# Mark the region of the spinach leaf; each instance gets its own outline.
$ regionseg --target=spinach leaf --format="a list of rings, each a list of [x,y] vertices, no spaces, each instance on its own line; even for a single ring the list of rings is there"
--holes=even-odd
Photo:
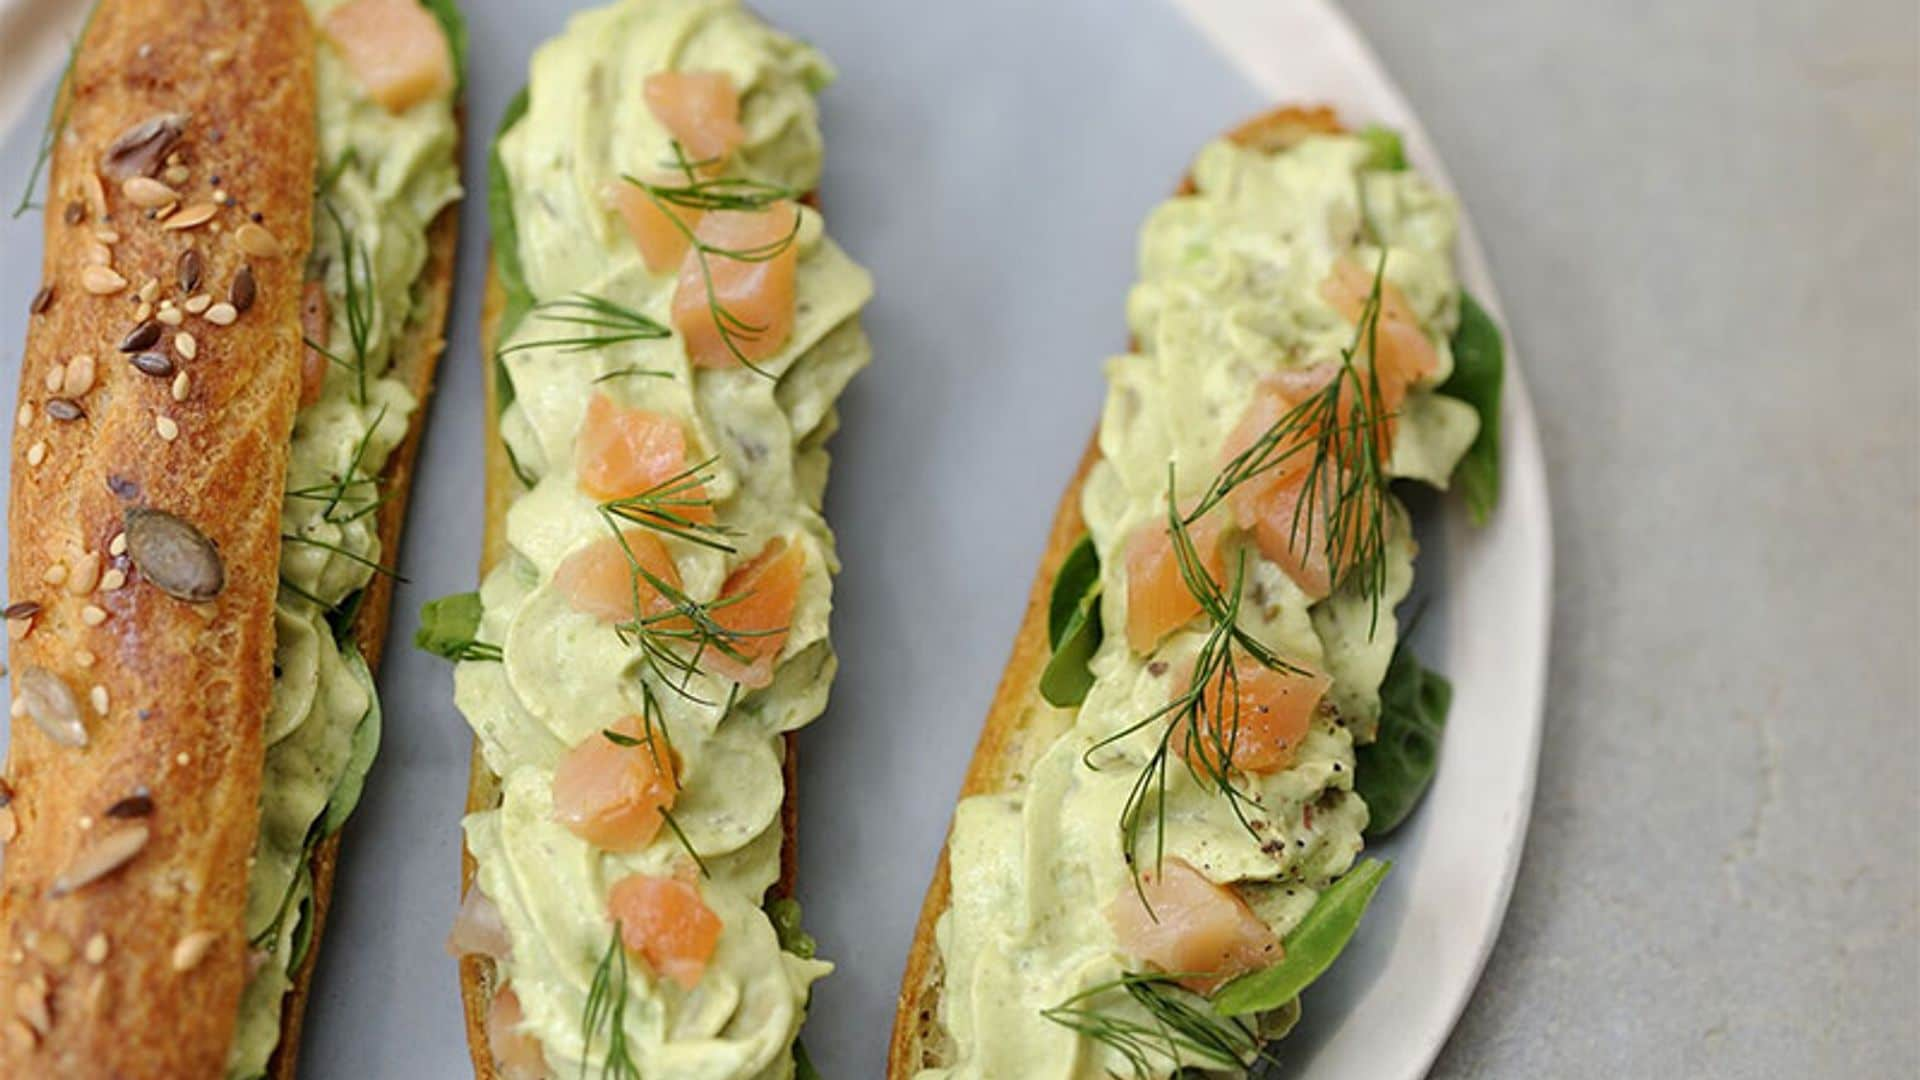
[[[766,912],[774,928],[782,950],[804,959],[811,959],[816,955],[817,944],[814,938],[801,928],[801,906],[798,901],[789,897],[781,897],[766,905]]]
[[[1459,488],[1476,523],[1485,524],[1499,497],[1499,420],[1504,367],[1504,351],[1500,330],[1483,308],[1469,295],[1462,292],[1460,322],[1451,343],[1456,367],[1439,392],[1471,404],[1479,412],[1480,431],[1456,468],[1452,482]]]
[[[1104,638],[1098,605],[1101,591],[1099,558],[1090,535],[1083,537],[1066,556],[1056,577],[1050,599],[1048,625],[1053,653],[1040,678],[1039,686],[1044,699],[1057,707],[1073,707],[1083,702],[1094,681],[1088,665]]]
[[[1232,1017],[1275,1010],[1298,996],[1303,990],[1325,972],[1349,942],[1390,863],[1367,858],[1322,893],[1301,923],[1283,940],[1284,958],[1274,966],[1242,976],[1223,987],[1212,999],[1213,1006],[1223,1016]]]
[[[338,831],[356,807],[363,791],[366,777],[377,752],[381,738],[383,717],[374,681],[364,659],[356,648],[349,646],[343,652],[343,659],[357,680],[367,689],[369,696],[369,710],[354,730],[349,757],[334,788],[318,827],[318,837],[323,838]]]
[[[440,25],[447,39],[453,62],[457,93],[464,88],[468,53],[468,35],[463,14],[453,0],[421,0],[422,4]]]
[[[1367,168],[1384,171],[1404,171],[1408,166],[1400,134],[1394,129],[1379,125],[1368,125],[1357,134],[1369,147],[1369,158],[1366,164]]]
[[[1372,812],[1365,834],[1369,840],[1381,838],[1402,824],[1419,802],[1437,769],[1439,748],[1452,698],[1451,683],[1442,675],[1424,668],[1402,640],[1394,652],[1380,690],[1381,706],[1376,741],[1356,750],[1354,786]]]
[[[499,139],[527,114],[530,93],[524,88],[507,105],[488,155],[488,213],[495,269],[505,295],[505,305],[498,326],[496,342],[504,342],[532,308],[535,300],[526,282],[520,258],[510,180],[499,152]],[[503,410],[514,398],[513,384],[497,349],[495,357],[498,407]]]
[[[483,610],[481,601],[476,591],[451,595],[426,602],[421,609],[421,624],[414,637],[414,643],[417,648],[453,661],[488,660],[496,661],[501,659],[499,646],[480,641],[476,637]]]

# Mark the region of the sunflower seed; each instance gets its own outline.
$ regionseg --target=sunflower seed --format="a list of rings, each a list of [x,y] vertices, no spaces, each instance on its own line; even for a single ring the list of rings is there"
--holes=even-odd
[[[178,231],[194,228],[212,219],[218,211],[218,206],[211,202],[199,202],[188,206],[167,218],[162,225],[164,231]]]
[[[180,140],[188,118],[184,114],[162,113],[124,129],[107,148],[101,160],[101,171],[111,179],[122,181],[135,176],[150,177],[159,170],[162,162]]]
[[[53,286],[44,284],[35,294],[30,304],[30,314],[37,315],[45,312],[50,305],[53,298]]]
[[[42,609],[42,605],[35,601],[18,601],[7,605],[4,609],[0,609],[0,617],[10,620],[15,619],[30,618],[38,614]]]
[[[109,295],[117,292],[126,287],[127,280],[109,267],[98,265],[89,265],[84,267],[81,273],[81,283],[84,289],[93,295]]]
[[[225,586],[224,564],[216,548],[197,528],[175,515],[153,508],[130,508],[123,512],[129,555],[143,577],[171,597],[192,603],[206,603],[219,594]]]
[[[280,254],[280,245],[272,233],[258,223],[250,222],[237,229],[233,238],[243,252],[253,257],[262,258],[274,257]]]
[[[170,357],[162,353],[144,352],[135,354],[129,358],[130,363],[138,370],[144,374],[157,377],[166,377],[173,374],[175,367]]]
[[[60,676],[39,665],[26,665],[16,669],[15,688],[26,711],[45,734],[57,744],[75,748],[87,746],[88,735],[80,716],[79,705],[71,690]]]
[[[85,414],[79,405],[70,399],[58,397],[48,399],[43,407],[50,418],[60,421],[74,421],[83,418]]]
[[[144,848],[151,836],[150,828],[143,823],[135,823],[110,832],[94,843],[71,864],[66,872],[56,877],[49,891],[50,896],[56,898],[67,895],[97,881],[125,865]]]
[[[137,206],[146,209],[152,209],[164,206],[177,201],[178,193],[162,181],[145,176],[136,175],[126,178],[120,187],[124,195]]]

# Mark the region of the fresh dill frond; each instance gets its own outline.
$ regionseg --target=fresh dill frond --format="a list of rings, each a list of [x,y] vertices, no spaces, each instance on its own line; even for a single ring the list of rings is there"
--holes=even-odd
[[[713,457],[684,469],[637,494],[601,503],[599,507],[602,514],[698,545],[733,554],[737,549],[728,541],[737,531],[712,520],[712,501],[704,491],[713,478],[708,471],[720,459]]]
[[[738,662],[747,662],[737,643],[746,638],[771,634],[779,631],[746,631],[729,628],[714,618],[714,612],[743,600],[745,596],[724,597],[703,604],[641,564],[621,528],[622,517],[603,506],[600,514],[626,555],[631,576],[631,598],[635,617],[616,624],[614,629],[623,642],[638,649],[649,670],[665,685],[688,700],[701,704],[713,704],[692,691],[691,682],[709,651],[721,653]],[[641,586],[645,585],[667,602],[667,609],[650,615]]]
[[[632,341],[663,339],[671,336],[670,330],[645,314],[605,297],[579,291],[569,296],[536,304],[529,314],[547,322],[582,328],[581,333],[518,342],[498,350],[501,357],[530,349],[551,348],[566,352],[590,351]]]
[[[343,302],[353,360],[349,362],[308,339],[307,344],[353,372],[356,377],[356,403],[363,406],[367,403],[368,358],[374,317],[373,273],[370,254],[364,242],[348,229],[336,205],[330,200],[323,203],[341,241],[343,264]]]
[[[1112,1049],[1127,1063],[1135,1080],[1151,1080],[1163,1071],[1183,1065],[1215,1070],[1230,1070],[1246,1076],[1253,1061],[1269,1060],[1257,1029],[1247,1021],[1220,1017],[1198,996],[1179,986],[1176,974],[1129,973],[1076,994],[1040,1013],[1044,1018]],[[1094,1000],[1122,993],[1146,1012],[1149,1019],[1141,1020],[1099,1007]]]
[[[637,377],[672,378],[672,373],[655,369],[646,369],[631,365],[601,374],[592,380],[593,385],[622,378]]]
[[[72,100],[70,85],[72,73],[87,27],[92,17],[91,12],[70,43],[68,59],[61,78],[56,85],[55,98],[36,150],[35,158],[19,200],[10,215],[16,219],[39,204],[33,203],[33,193],[49,161],[55,142],[66,128]]]
[[[317,198],[325,199],[330,194],[340,178],[348,168],[357,164],[357,153],[356,148],[349,146],[317,180],[315,192]]]
[[[615,920],[608,946],[595,968],[582,1016],[583,1043],[580,1076],[582,1080],[588,1077],[595,1041],[605,1027],[606,1047],[599,1075],[604,1080],[641,1080],[640,1071],[627,1044],[624,1016],[629,994],[628,984],[629,966],[621,934],[621,923]]]
[[[408,579],[401,575],[393,568],[350,550],[339,544],[293,533],[283,533],[280,538],[285,542],[323,549],[357,564],[371,569],[377,573],[391,578],[398,583],[408,583]]]

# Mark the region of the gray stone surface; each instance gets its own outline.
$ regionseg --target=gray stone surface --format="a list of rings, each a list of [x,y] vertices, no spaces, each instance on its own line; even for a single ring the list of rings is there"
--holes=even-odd
[[[1478,993],[1435,1070],[1435,1076],[1914,1076],[1920,1069],[1916,761],[1920,751],[1916,413],[1920,406],[1916,263],[1916,15],[1912,0],[1840,4],[1554,3],[1501,0],[1420,13],[1389,0],[1346,3],[1431,130],[1485,241],[1536,400],[1552,480],[1557,543],[1554,653],[1539,788],[1527,850],[1504,932]]]

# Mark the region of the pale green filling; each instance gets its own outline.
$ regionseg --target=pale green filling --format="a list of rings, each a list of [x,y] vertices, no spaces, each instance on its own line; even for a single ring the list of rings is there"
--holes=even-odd
[[[779,871],[783,736],[821,713],[836,662],[827,637],[835,547],[820,511],[836,397],[871,353],[857,316],[872,282],[824,233],[819,215],[807,209],[800,234],[795,329],[785,348],[754,371],[693,369],[678,336],[580,351],[536,345],[506,355],[514,396],[500,424],[515,457],[538,481],[515,501],[507,520],[511,554],[483,581],[479,639],[503,646],[504,662],[464,662],[455,670],[456,698],[504,792],[500,808],[469,815],[464,826],[482,890],[499,908],[513,948],[503,968],[555,1076],[599,1075],[608,1037],[601,1026],[589,1057],[583,1025],[590,983],[614,929],[605,904],[610,884],[631,873],[672,874],[688,857],[670,830],[636,854],[606,853],[552,820],[553,769],[565,750],[642,711],[643,684],[652,686],[681,766],[674,818],[712,872],[698,888],[725,925],[715,955],[691,992],[632,961],[620,1023],[640,1075],[711,1080],[788,1077],[811,983],[831,966],[784,952],[761,903]],[[541,301],[587,291],[669,324],[675,274],[650,274],[603,193],[624,174],[654,176],[670,158],[668,134],[644,105],[643,80],[659,70],[724,70],[740,90],[746,141],[727,170],[805,192],[819,181],[821,143],[813,94],[833,73],[819,53],[770,29],[738,4],[719,0],[631,0],[577,16],[533,57],[528,114],[500,139],[499,153],[511,181],[519,254],[531,292]],[[691,683],[696,701],[662,685],[612,627],[574,610],[552,583],[555,567],[574,550],[612,535],[578,481],[574,442],[593,394],[679,419],[689,433],[689,462],[717,456],[707,488],[737,555],[668,540],[687,595],[710,602],[732,568],[779,536],[805,551],[807,572],[771,687],[745,694],[724,713],[730,685],[703,673]],[[570,332],[533,313],[507,343],[520,347]],[[601,377],[638,367],[667,377]]]
[[[1105,639],[1091,666],[1097,680],[1077,713],[1055,709],[1036,719],[1041,741],[1020,790],[963,800],[950,837],[952,905],[936,927],[946,973],[940,1018],[953,1043],[953,1065],[921,1074],[931,1078],[1089,1078],[1134,1074],[1117,1052],[1042,1017],[1041,1011],[1140,966],[1118,943],[1103,912],[1131,884],[1118,823],[1129,792],[1165,727],[1157,723],[1085,759],[1092,746],[1154,712],[1180,690],[1173,681],[1197,649],[1206,629],[1198,620],[1143,658],[1126,644],[1126,538],[1138,527],[1164,518],[1170,462],[1181,498],[1197,496],[1210,481],[1257,378],[1280,369],[1337,361],[1354,328],[1318,297],[1335,257],[1345,254],[1370,269],[1387,245],[1386,277],[1405,294],[1441,353],[1441,369],[1414,391],[1401,413],[1391,472],[1442,485],[1478,428],[1473,408],[1431,392],[1449,373],[1458,290],[1451,268],[1456,209],[1414,173],[1367,170],[1367,146],[1357,137],[1322,137],[1275,156],[1216,142],[1202,150],[1194,168],[1199,194],[1165,202],[1147,219],[1140,241],[1140,279],[1128,299],[1129,322],[1140,351],[1108,363],[1109,391],[1099,437],[1103,458],[1088,477],[1082,508],[1102,562]],[[1244,546],[1249,568],[1241,624],[1285,658],[1332,674],[1338,720],[1322,712],[1289,769],[1236,781],[1257,803],[1258,836],[1239,823],[1227,800],[1176,764],[1168,773],[1166,855],[1187,861],[1217,882],[1236,883],[1257,912],[1283,937],[1360,852],[1369,811],[1352,789],[1355,741],[1369,739],[1379,712],[1378,688],[1398,635],[1393,609],[1411,585],[1414,544],[1397,501],[1377,625],[1373,601],[1349,586],[1317,605],[1249,543],[1231,540],[1229,566]],[[1264,1019],[1267,1034],[1282,1034],[1297,1015],[1297,1002]],[[1146,1012],[1112,994],[1101,1006],[1144,1024]],[[1159,1057],[1154,1064],[1160,1076],[1196,1062]]]
[[[338,642],[325,615],[365,587],[387,555],[381,551],[374,508],[383,493],[372,483],[350,483],[332,497],[340,477],[376,478],[405,432],[417,403],[403,384],[386,376],[393,349],[414,315],[416,286],[428,255],[427,228],[439,211],[458,198],[457,129],[450,95],[423,102],[396,117],[365,96],[353,72],[322,42],[316,64],[319,177],[329,184],[318,196],[309,277],[324,280],[332,319],[328,348],[343,362],[330,367],[320,399],[300,412],[294,427],[282,519],[283,539],[276,624],[276,676],[267,726],[260,827],[249,884],[246,930],[259,964],[245,991],[226,1074],[235,1078],[262,1076],[280,1037],[281,1003],[308,940],[312,885],[307,865],[314,845],[338,829],[357,798],[378,741],[379,713],[372,678],[354,646]],[[363,359],[350,334],[346,250],[353,250],[353,285],[370,320]],[[342,0],[308,0],[316,19]],[[329,206],[352,238],[344,241]]]

